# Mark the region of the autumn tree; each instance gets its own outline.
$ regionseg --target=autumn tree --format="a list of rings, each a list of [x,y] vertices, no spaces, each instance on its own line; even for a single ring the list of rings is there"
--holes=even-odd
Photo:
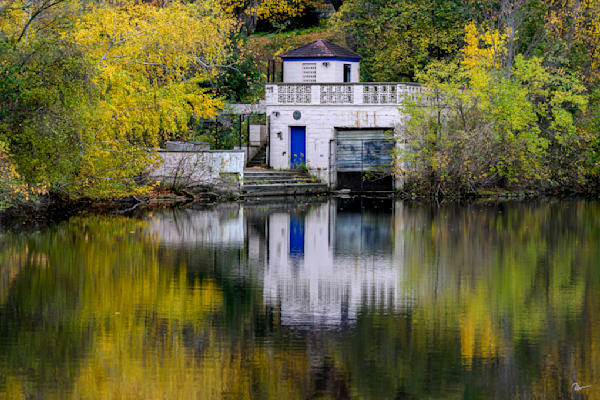
[[[65,1],[40,0],[24,2],[5,2],[0,5],[0,77],[0,133],[0,143],[3,143],[8,162],[15,166],[17,171],[31,186],[44,187],[62,183],[72,178],[77,166],[77,158],[85,151],[81,134],[87,129],[87,119],[97,92],[90,81],[92,67],[78,48],[69,41],[61,40],[59,32],[67,23],[72,4]]]
[[[413,79],[416,71],[434,60],[442,60],[454,56],[460,47],[464,25],[476,14],[477,7],[483,7],[484,2],[477,2],[477,5],[466,2],[451,0],[424,1],[420,0],[394,0],[390,1],[378,0],[346,0],[334,18],[334,26],[344,32],[348,42],[363,58],[361,68],[362,80],[373,81],[405,81]]]
[[[569,0],[547,0],[544,4],[547,10],[546,25],[553,37],[559,40],[560,48],[558,55],[569,58],[573,67],[579,68],[582,76],[588,83],[596,83],[600,77],[600,0],[585,0],[581,1]]]
[[[423,191],[437,195],[470,192],[487,187],[540,187],[558,185],[574,187],[586,184],[586,165],[590,160],[585,150],[593,136],[578,123],[578,118],[587,111],[588,98],[585,86],[572,74],[558,74],[547,68],[540,57],[525,58],[521,53],[511,59],[507,44],[511,34],[492,29],[479,29],[472,23],[465,28],[465,45],[461,49],[460,62],[434,62],[416,76],[424,83],[423,96],[416,102],[406,102],[406,110],[411,117],[400,132],[408,144],[400,153],[399,159],[408,167],[408,178]]]
[[[56,1],[54,6],[42,6],[35,20],[27,12],[28,1],[16,8],[14,1],[2,15],[4,43],[2,57],[3,74],[12,76],[2,93],[2,104],[10,104],[11,111],[0,127],[0,139],[7,143],[19,170],[29,182],[48,182],[53,189],[74,196],[109,197],[129,193],[138,187],[133,178],[158,161],[155,149],[161,140],[187,132],[190,117],[204,118],[213,117],[222,103],[207,87],[207,82],[216,78],[227,62],[230,51],[230,38],[238,23],[224,13],[217,2],[209,1],[193,3],[174,1],[161,7],[129,0],[82,4],[75,1]]]
[[[108,190],[113,184],[102,184],[105,171],[116,171],[107,178],[115,176],[125,179],[141,172],[155,161],[152,152],[148,153],[148,148],[157,147],[160,139],[187,130],[189,118],[193,115],[199,118],[214,117],[223,103],[200,85],[220,73],[218,68],[226,61],[230,36],[236,26],[235,21],[217,13],[219,9],[203,3],[191,4],[173,2],[168,7],[158,8],[140,4],[128,4],[123,7],[99,5],[75,21],[74,41],[83,48],[98,72],[92,77],[101,94],[101,99],[92,117],[89,158],[84,161],[79,176],[82,185],[89,185],[103,195],[102,188]]]

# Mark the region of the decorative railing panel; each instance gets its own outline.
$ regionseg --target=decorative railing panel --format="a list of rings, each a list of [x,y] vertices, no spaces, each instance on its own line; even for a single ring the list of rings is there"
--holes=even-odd
[[[312,85],[302,84],[297,85],[278,85],[278,102],[281,104],[310,104],[311,102]]]
[[[363,86],[363,104],[397,104],[399,99],[398,94],[398,89],[397,84],[376,84],[370,85],[368,84]]]
[[[353,85],[332,85],[320,84],[320,104],[354,104],[354,89]]]
[[[398,85],[399,93],[400,98],[409,99],[412,101],[417,101],[419,100],[419,96],[422,92],[423,91],[422,87],[413,85]]]
[[[345,84],[325,83],[321,84],[317,83],[311,84],[301,83],[295,84],[286,83],[282,84],[267,84],[265,96],[268,104],[282,104],[347,105],[399,105],[406,99],[417,100],[423,89],[419,86],[414,84],[396,83],[353,83]]]
[[[398,104],[398,93],[396,85],[363,85],[363,104]]]

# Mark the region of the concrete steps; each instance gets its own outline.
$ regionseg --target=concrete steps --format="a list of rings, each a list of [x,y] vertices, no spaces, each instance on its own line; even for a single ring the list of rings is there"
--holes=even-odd
[[[241,189],[246,197],[269,196],[283,196],[327,193],[328,189],[327,185],[318,182],[312,177],[305,173],[294,171],[287,171],[260,169],[247,169],[244,173],[244,183]]]
[[[266,145],[263,145],[252,159],[248,162],[247,167],[251,168],[254,167],[265,167],[266,165]]]
[[[323,184],[264,184],[262,185],[244,185],[243,190],[245,196],[274,196],[295,195],[318,194],[322,194],[327,193],[327,185]]]

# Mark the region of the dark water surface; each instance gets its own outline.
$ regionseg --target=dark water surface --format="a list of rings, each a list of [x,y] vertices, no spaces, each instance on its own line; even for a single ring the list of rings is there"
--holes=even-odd
[[[159,211],[132,218],[116,216],[76,217],[38,232],[0,233],[0,399],[292,399],[359,398],[370,399],[600,399],[600,203],[580,200],[431,207],[388,200],[339,199],[317,203],[223,205],[216,208]],[[593,387],[572,392],[572,382]]]

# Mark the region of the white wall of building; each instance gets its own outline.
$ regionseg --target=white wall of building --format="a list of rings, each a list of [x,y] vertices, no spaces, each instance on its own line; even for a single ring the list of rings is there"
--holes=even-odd
[[[402,116],[397,105],[287,105],[283,106],[267,106],[267,113],[270,117],[270,166],[276,169],[289,169],[291,148],[290,133],[290,127],[299,126],[306,126],[306,165],[310,173],[324,182],[329,183],[329,165],[330,140],[335,139],[335,128],[393,128],[402,123]],[[302,117],[297,121],[293,117],[294,111],[300,111]],[[278,117],[272,113],[279,112]]]
[[[360,61],[354,61],[323,60],[305,61],[285,60],[283,63],[283,69],[284,73],[283,79],[284,83],[300,83],[304,82],[303,64],[309,64],[314,63],[316,67],[316,79],[313,83],[344,83],[344,64],[351,64],[351,82],[355,83],[360,81]]]

